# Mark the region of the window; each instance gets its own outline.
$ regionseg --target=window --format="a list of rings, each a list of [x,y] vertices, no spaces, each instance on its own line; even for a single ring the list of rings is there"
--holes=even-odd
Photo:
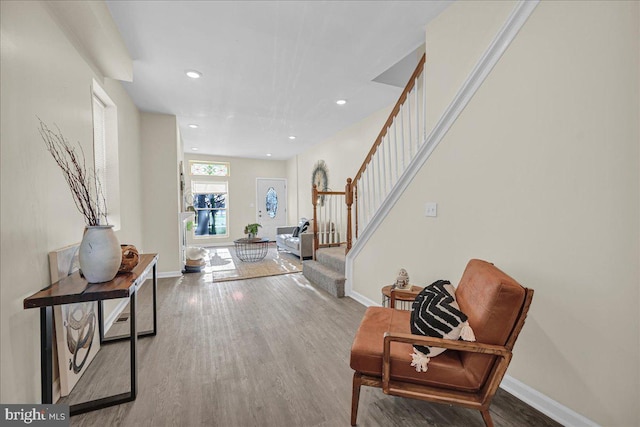
[[[230,175],[229,170],[229,163],[221,162],[192,161],[190,162],[190,174],[198,176],[213,176],[224,177]]]
[[[120,229],[120,203],[119,180],[118,142],[117,127],[117,109],[115,104],[94,79],[92,87],[92,110],[94,145],[93,167],[100,191],[107,208],[107,220],[109,224],[114,225],[115,230]]]
[[[196,212],[194,235],[202,237],[206,236],[227,237],[228,235],[227,213],[228,211],[228,182],[204,182],[192,181],[193,206]]]
[[[267,213],[270,218],[275,218],[277,213],[278,205],[278,199],[276,190],[271,186],[266,193],[266,200],[265,204]]]

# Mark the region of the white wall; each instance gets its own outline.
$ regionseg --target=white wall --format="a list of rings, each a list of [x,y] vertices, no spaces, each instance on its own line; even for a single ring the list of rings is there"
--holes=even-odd
[[[245,225],[257,222],[256,213],[256,178],[287,178],[287,162],[279,160],[264,160],[202,155],[185,154],[185,178],[187,191],[191,188],[191,180],[200,181],[228,181],[229,196],[228,201],[228,219],[227,224],[229,233],[228,237],[194,237],[192,233],[188,233],[188,243],[192,245],[199,245],[204,246],[211,245],[228,244],[239,238],[246,237],[244,230]],[[198,176],[192,177],[189,173],[189,160],[215,161],[226,162],[230,164],[230,177],[210,177]],[[292,188],[288,188],[288,206]]]
[[[541,2],[524,28],[355,262],[353,290],[377,302],[381,286],[390,282],[400,267],[406,268],[415,284],[426,284],[441,278],[457,283],[468,260],[475,257],[491,261],[535,292],[531,313],[520,338],[508,374],[603,426],[640,426],[640,344],[639,340],[640,258],[639,75],[640,38],[638,2]],[[427,73],[432,66],[436,78],[440,60],[448,62],[459,76],[469,72],[461,61],[449,59],[470,50],[457,41],[467,39],[465,22],[474,21],[478,5],[474,2],[458,2],[442,13],[427,29]],[[424,202],[438,202],[438,218],[424,218]],[[431,99],[436,106],[446,105],[450,100]],[[499,6],[494,12],[503,19],[504,11]]]
[[[177,127],[176,117],[172,115],[151,113],[141,113],[141,136],[143,154],[141,163],[143,190],[143,216],[142,227],[144,238],[144,252],[159,253],[158,266],[158,272],[168,274],[178,274],[182,270],[179,245],[179,225],[178,221],[179,207],[179,173],[178,166],[180,157],[179,148],[181,144]]]
[[[139,111],[130,98],[119,81],[108,78],[104,80],[103,87],[118,107],[119,175],[121,215],[127,216],[128,220],[123,222],[117,234],[121,243],[129,243],[142,247],[143,239],[141,223],[142,215],[142,175],[141,166],[142,150],[140,138],[140,115]]]
[[[299,189],[298,181],[299,177],[298,172],[298,160],[297,156],[294,156],[286,161],[286,175],[288,182],[288,224],[297,224],[299,216],[298,217],[299,212],[298,187]]]
[[[5,403],[40,402],[40,377],[39,310],[23,310],[23,299],[49,284],[48,251],[81,241],[84,224],[83,217],[77,212],[69,190],[59,169],[47,151],[37,131],[37,115],[50,126],[56,123],[71,142],[79,141],[89,159],[92,154],[91,82],[93,78],[100,82],[118,107],[121,198],[123,205],[121,228],[117,235],[120,241],[141,245],[140,198],[141,184],[137,163],[140,156],[139,119],[137,110],[119,83],[98,75],[77,50],[40,2],[4,2],[0,3],[1,34],[0,83],[1,100],[0,113],[1,186],[0,221],[1,240],[0,297],[0,402]]]
[[[391,112],[392,104],[359,122],[341,131],[332,137],[287,161],[287,169],[289,181],[293,181],[297,176],[297,192],[291,196],[290,205],[297,207],[297,212],[290,211],[289,218],[292,224],[297,223],[299,217],[313,218],[313,208],[311,200],[312,185],[311,180],[312,171],[317,161],[324,160],[329,171],[328,184],[329,188],[334,191],[344,191],[347,178],[353,178],[357,172]],[[399,88],[398,96],[402,93]]]
[[[425,71],[427,76],[427,126],[430,131],[440,118],[483,53],[511,12],[516,2],[512,0],[488,1],[484,0],[471,2],[456,2],[452,4],[437,18],[429,22],[427,27],[425,47],[426,53]],[[448,40],[444,44],[443,39]]]

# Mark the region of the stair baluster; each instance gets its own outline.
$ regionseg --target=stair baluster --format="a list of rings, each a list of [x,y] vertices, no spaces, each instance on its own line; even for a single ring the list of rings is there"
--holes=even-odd
[[[423,55],[361,166],[353,179],[348,177],[344,192],[319,191],[314,184],[312,191],[312,198],[314,217],[314,253],[321,248],[345,244],[347,253],[374,216],[422,146],[427,136],[426,109],[426,77],[424,72],[425,56]]]

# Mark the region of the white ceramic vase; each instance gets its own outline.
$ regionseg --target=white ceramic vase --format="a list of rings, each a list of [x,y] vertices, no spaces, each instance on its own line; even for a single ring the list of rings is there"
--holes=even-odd
[[[113,225],[107,225],[103,226],[86,226],[79,250],[79,259],[80,267],[84,276],[89,283],[98,283],[110,281],[116,276],[122,259],[121,249],[117,238],[113,230]]]

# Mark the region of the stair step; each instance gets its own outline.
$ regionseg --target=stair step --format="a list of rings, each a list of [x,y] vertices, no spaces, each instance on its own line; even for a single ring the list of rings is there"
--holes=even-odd
[[[313,284],[334,296],[339,298],[344,297],[344,287],[346,279],[343,274],[338,272],[324,265],[317,261],[305,261],[303,264],[303,275]]]
[[[316,260],[322,264],[338,272],[343,275],[345,274],[345,267],[346,261],[345,248],[341,246],[342,247],[323,248],[316,251]]]

